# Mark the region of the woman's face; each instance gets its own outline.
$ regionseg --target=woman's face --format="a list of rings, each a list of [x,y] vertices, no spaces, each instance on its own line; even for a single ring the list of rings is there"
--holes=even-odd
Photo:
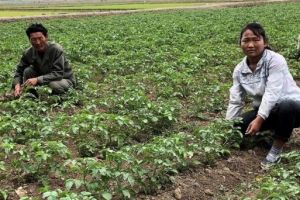
[[[249,29],[245,31],[242,36],[240,45],[244,53],[248,58],[249,59],[253,59],[257,60],[261,58],[262,55],[264,50],[267,45],[265,42],[264,38],[261,36],[257,36]]]

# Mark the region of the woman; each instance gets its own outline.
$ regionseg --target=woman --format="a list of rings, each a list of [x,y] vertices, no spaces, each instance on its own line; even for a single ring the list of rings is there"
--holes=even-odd
[[[246,56],[235,68],[233,74],[233,85],[230,89],[230,97],[229,104],[226,115],[226,119],[233,119],[237,117],[242,117],[242,122],[240,125],[242,134],[248,136],[253,136],[260,131],[273,130],[273,144],[268,154],[261,164],[263,166],[274,163],[278,163],[280,161],[282,149],[287,141],[289,140],[294,128],[300,127],[300,90],[297,86],[290,73],[285,58],[279,54],[271,50],[268,44],[268,40],[265,31],[261,25],[256,23],[250,23],[241,30],[240,37],[240,46]],[[253,98],[253,110],[241,114],[243,108],[243,104],[246,94]]]

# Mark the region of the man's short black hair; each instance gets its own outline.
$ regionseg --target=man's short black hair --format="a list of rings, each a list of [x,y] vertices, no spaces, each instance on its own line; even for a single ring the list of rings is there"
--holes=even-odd
[[[27,33],[28,38],[30,38],[30,34],[33,33],[38,32],[42,32],[45,37],[46,37],[48,32],[47,28],[45,28],[42,24],[36,23],[35,24],[31,24],[26,30],[26,35]]]

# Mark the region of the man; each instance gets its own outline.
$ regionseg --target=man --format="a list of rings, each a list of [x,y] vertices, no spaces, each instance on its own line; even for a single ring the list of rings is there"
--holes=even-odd
[[[41,85],[48,85],[52,90],[52,94],[62,94],[66,92],[70,87],[75,86],[75,78],[72,70],[67,59],[64,54],[62,47],[58,44],[48,41],[48,30],[41,24],[32,24],[26,29],[26,33],[32,46],[24,51],[19,63],[15,71],[13,86],[14,90],[14,94],[15,98],[19,98],[22,93],[22,89],[25,89],[27,87]],[[30,89],[29,91],[38,97],[37,91]]]

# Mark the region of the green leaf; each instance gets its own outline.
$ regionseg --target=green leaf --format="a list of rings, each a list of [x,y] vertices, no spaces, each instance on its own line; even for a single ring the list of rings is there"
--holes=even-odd
[[[83,183],[83,180],[74,179],[74,182],[77,190]]]
[[[55,191],[47,191],[49,192],[45,192],[43,195],[43,198],[48,198],[50,200],[50,199],[54,199],[55,200],[58,195],[59,194]]]
[[[5,171],[6,169],[4,165],[4,162],[1,161],[0,164],[0,170]]]
[[[110,193],[106,192],[104,192],[103,194],[102,192],[102,197],[106,200],[111,200],[112,199],[112,195]]]
[[[126,198],[130,198],[130,194],[128,190],[124,189],[123,191],[122,189],[123,196],[128,197]]]
[[[158,118],[157,117],[153,117],[151,118],[152,122],[157,122],[158,120]]]
[[[79,129],[80,128],[76,126],[72,126],[72,132],[76,134],[77,132],[78,134]]]
[[[131,186],[133,186],[135,181],[133,177],[131,176],[128,177],[128,182],[129,182]]]
[[[202,163],[197,160],[194,160],[193,163],[197,165],[201,164]]]
[[[67,181],[66,179],[66,183],[65,186],[67,190],[70,190],[72,187],[74,183],[73,179],[68,179]]]
[[[0,199],[6,200],[8,196],[8,195],[7,191],[1,190],[0,188],[0,196],[1,198]]]

